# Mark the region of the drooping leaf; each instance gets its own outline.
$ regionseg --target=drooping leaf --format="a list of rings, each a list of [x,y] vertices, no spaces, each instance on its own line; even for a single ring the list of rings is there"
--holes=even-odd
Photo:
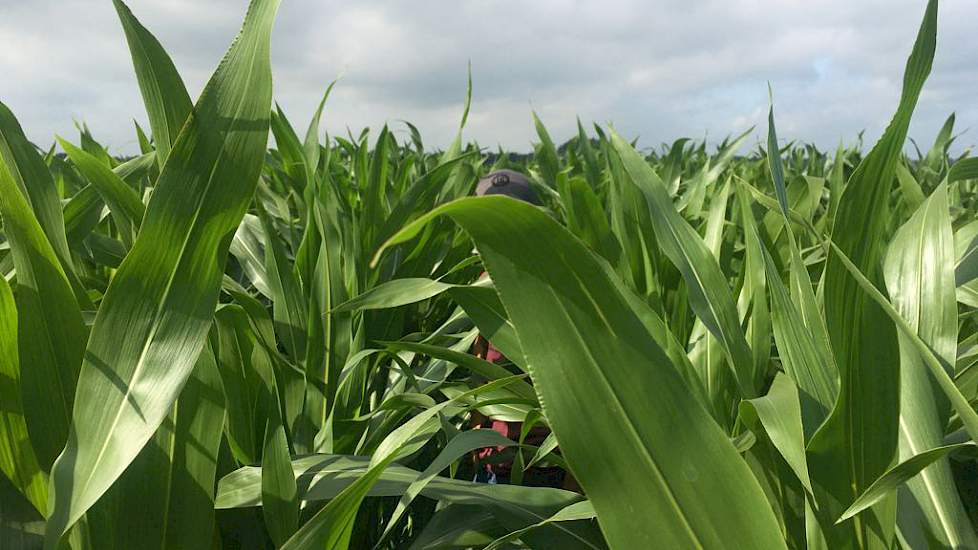
[[[388,534],[404,513],[410,504],[439,473],[460,457],[474,450],[487,447],[505,447],[513,445],[513,441],[492,430],[471,430],[461,432],[449,441],[438,455],[405,490],[388,522],[384,532],[384,537]]]
[[[584,500],[579,494],[559,489],[478,483],[439,476],[435,476],[419,491],[422,496],[448,503],[482,506],[500,510],[500,515],[517,519],[522,527],[544,520],[566,506]],[[313,455],[292,460],[302,501],[310,502],[332,499],[364,475],[369,468],[370,458],[333,455]],[[220,480],[216,508],[223,509],[257,506],[261,504],[261,468],[243,467]],[[419,478],[420,472],[395,463],[384,469],[378,481],[368,490],[367,497],[402,496],[409,486]]]
[[[740,406],[740,413],[747,423],[765,431],[772,443],[776,447],[809,494],[813,492],[805,454],[805,444],[798,390],[789,377],[779,372],[766,396],[743,401]]]
[[[433,216],[450,215],[473,238],[517,331],[537,393],[567,461],[594,504],[602,528],[611,546],[646,547],[651,544],[747,545],[776,548],[783,545],[773,514],[746,464],[705,409],[690,396],[684,382],[661,348],[645,335],[646,329],[591,253],[558,224],[533,207],[501,196],[459,200],[439,208],[401,231],[388,245],[411,239]],[[684,430],[676,431],[662,411],[684,419]],[[580,402],[596,400],[609,406],[582,410]],[[742,503],[736,507],[716,505],[721,501]],[[654,400],[645,392],[655,387]],[[707,499],[702,487],[712,488]],[[640,515],[625,510],[644,510]]]
[[[385,282],[368,290],[356,297],[335,307],[332,312],[344,312],[348,311],[391,308],[414,303],[433,297],[458,286],[434,280],[422,278],[403,278]]]
[[[307,522],[282,546],[283,550],[300,550],[318,548],[330,550],[346,550],[349,544],[355,519],[361,503],[372,487],[381,477],[385,469],[398,458],[420,448],[438,429],[437,415],[459,398],[455,398],[424,410],[387,435],[371,456],[369,466],[363,476],[345,488]],[[512,377],[507,379],[498,380],[465,393],[461,397],[469,397],[507,384],[518,378]]]

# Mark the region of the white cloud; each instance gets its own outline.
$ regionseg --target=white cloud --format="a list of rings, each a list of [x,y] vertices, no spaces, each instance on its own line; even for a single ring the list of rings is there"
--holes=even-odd
[[[898,100],[903,67],[924,9],[922,0],[726,0],[608,0],[601,2],[546,0],[531,2],[474,0],[413,2],[287,0],[281,7],[273,48],[276,97],[297,127],[303,127],[329,80],[344,75],[327,107],[326,126],[334,134],[407,118],[418,125],[430,146],[444,146],[455,133],[464,95],[467,62],[472,61],[475,97],[466,136],[487,146],[526,150],[535,137],[529,111],[535,108],[558,140],[573,134],[578,114],[584,121],[615,122],[617,128],[652,145],[684,135],[718,137],[756,125],[764,129],[768,81],[774,86],[780,133],[784,139],[814,140],[825,149],[865,128],[869,139],[880,134]],[[0,0],[0,99],[13,109],[32,138],[47,145],[55,133],[74,136],[73,119],[87,122],[97,137],[121,153],[136,148],[130,119],[146,120],[122,33],[110,2],[103,0]],[[133,11],[169,50],[194,96],[200,90],[238,28],[247,0],[130,0]],[[948,113],[957,110],[959,129],[978,124],[978,105],[972,100],[978,77],[974,62],[978,49],[970,22],[978,19],[978,5],[964,0],[942,1],[937,59],[910,133],[924,143],[930,141]],[[973,135],[964,135],[961,145],[976,143]]]

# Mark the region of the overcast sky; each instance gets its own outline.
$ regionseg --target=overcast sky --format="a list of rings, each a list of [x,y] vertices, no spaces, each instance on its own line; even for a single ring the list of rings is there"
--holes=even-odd
[[[585,121],[609,122],[647,147],[682,136],[718,138],[757,125],[752,144],[764,138],[768,81],[774,88],[780,136],[832,147],[841,139],[851,141],[862,128],[872,140],[882,132],[898,101],[903,68],[924,10],[925,0],[691,0],[381,1],[283,0],[273,39],[274,94],[296,127],[304,128],[327,83],[342,77],[327,106],[325,127],[332,133],[390,122],[403,137],[402,118],[416,123],[429,146],[445,146],[454,134],[464,99],[467,62],[473,63],[474,99],[466,136],[486,146],[525,151],[535,139],[530,112],[536,110],[559,142],[573,134],[577,115]],[[123,34],[110,0],[0,0],[0,99],[15,112],[31,139],[46,146],[56,133],[75,139],[74,120],[87,122],[95,136],[119,154],[137,149],[131,119],[146,120]],[[957,111],[958,131],[967,130],[956,149],[978,143],[978,34],[978,3],[973,0],[942,0],[936,61],[911,127],[911,136],[928,145],[948,114]],[[239,28],[248,0],[129,0],[130,7],[170,53],[195,98]]]

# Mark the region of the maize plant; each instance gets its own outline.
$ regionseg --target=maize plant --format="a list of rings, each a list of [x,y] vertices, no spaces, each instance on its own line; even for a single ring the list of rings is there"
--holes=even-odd
[[[279,0],[252,0],[239,35],[195,102],[165,49],[120,0],[114,0],[146,109],[149,128],[135,127],[141,154],[124,158],[109,153],[86,128],[44,150],[30,143],[11,110],[0,108],[0,547],[61,549],[384,548],[977,548],[978,326],[978,160],[950,154],[955,135],[952,115],[927,151],[906,152],[908,126],[935,57],[938,2],[929,0],[906,66],[901,99],[880,140],[865,151],[861,141],[832,151],[778,140],[773,106],[757,146],[746,145],[752,131],[715,145],[686,139],[643,150],[610,127],[578,125],[578,135],[558,147],[534,114],[539,141],[532,155],[496,154],[463,139],[472,84],[455,140],[445,150],[428,149],[414,125],[331,137],[321,130],[329,89],[303,132],[273,102],[270,47]],[[479,180],[502,169],[524,175],[539,205],[503,196],[474,196]],[[560,483],[536,480],[539,471],[551,472]]]

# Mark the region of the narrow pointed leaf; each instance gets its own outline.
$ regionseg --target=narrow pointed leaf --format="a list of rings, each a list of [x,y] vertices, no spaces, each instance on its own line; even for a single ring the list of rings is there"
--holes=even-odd
[[[64,140],[58,140],[75,165],[92,184],[113,213],[123,232],[123,240],[130,243],[142,220],[145,208],[138,194],[110,169],[95,157]]]
[[[120,0],[113,0],[116,10],[125,33],[137,79],[146,109],[157,152],[156,159],[160,167],[164,166],[183,126],[189,117],[193,107],[191,99],[181,78],[169,56],[158,41],[134,16],[128,7]]]
[[[678,213],[673,206],[664,184],[648,164],[624,139],[613,133],[612,142],[630,179],[642,192],[646,199],[659,245],[683,276],[690,291],[690,303],[700,320],[721,343],[726,351],[741,393],[747,398],[756,396],[757,391],[752,380],[753,364],[750,350],[742,330],[730,288],[715,259],[698,234]]]
[[[850,518],[881,500],[898,488],[899,485],[907,481],[938,460],[942,459],[953,452],[967,449],[974,452],[977,446],[973,441],[930,449],[905,460],[887,471],[868,488],[845,512],[837,521],[841,522]]]
[[[55,255],[62,264],[62,268],[67,272],[71,271],[72,265],[65,235],[63,214],[60,205],[60,199],[50,173],[34,146],[28,141],[18,121],[6,105],[0,102],[0,158],[6,163],[9,176],[25,197]]]
[[[840,376],[840,394],[831,415],[809,444],[809,460],[814,482],[827,502],[823,512],[832,515],[839,513],[897,460],[900,400],[900,378],[896,332],[885,312],[860,289],[837,254],[829,254],[825,269],[824,289],[825,319]],[[937,0],[928,3],[912,52],[906,66],[902,96],[898,108],[884,134],[851,176],[841,198],[831,235],[836,245],[874,285],[883,286],[881,269],[887,226],[890,222],[888,199],[914,108],[931,68],[936,42]],[[891,499],[881,503],[829,536],[854,536],[868,545],[890,545],[892,540],[896,515],[895,502]]]

